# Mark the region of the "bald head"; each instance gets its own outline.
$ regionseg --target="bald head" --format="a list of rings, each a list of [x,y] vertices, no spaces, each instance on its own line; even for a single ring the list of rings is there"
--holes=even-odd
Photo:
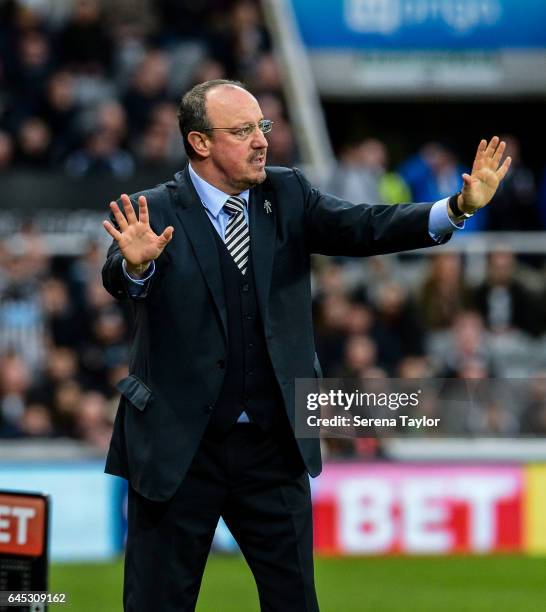
[[[188,140],[188,134],[193,131],[202,132],[207,132],[212,126],[207,114],[207,102],[208,94],[215,90],[220,89],[233,88],[238,90],[247,91],[241,82],[224,79],[214,79],[196,85],[191,89],[182,97],[178,110],[178,114],[179,128],[182,135],[185,149],[187,155],[191,159],[196,157],[196,153],[193,147]]]
[[[235,85],[227,84],[217,86],[207,92],[205,104],[206,108],[206,116],[212,127],[234,127],[244,125],[258,117],[259,120],[263,117],[258,103],[255,97],[247,90],[242,87]]]

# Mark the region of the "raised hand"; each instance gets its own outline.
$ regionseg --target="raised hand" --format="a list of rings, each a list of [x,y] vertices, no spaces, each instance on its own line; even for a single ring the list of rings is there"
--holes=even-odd
[[[488,204],[493,197],[500,183],[506,175],[511,163],[511,158],[507,157],[501,165],[502,157],[506,147],[505,142],[494,136],[489,143],[484,139],[479,144],[470,175],[463,174],[464,185],[461,194],[458,199],[458,206],[463,212],[472,213]]]
[[[103,221],[103,225],[106,230],[117,242],[121,252],[126,261],[128,271],[133,273],[140,274],[148,267],[152,260],[157,259],[172,238],[174,230],[173,226],[168,226],[159,236],[150,228],[147,203],[145,196],[138,197],[139,214],[138,219],[127,194],[122,194],[121,199],[123,207],[123,213],[116,202],[111,202],[110,207],[120,231],[108,220]]]

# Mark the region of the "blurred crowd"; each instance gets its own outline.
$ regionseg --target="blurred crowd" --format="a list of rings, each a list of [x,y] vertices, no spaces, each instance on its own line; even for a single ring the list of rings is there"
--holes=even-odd
[[[446,414],[446,402],[424,402],[421,416],[442,417],[444,429],[431,434],[482,436],[546,435],[546,280],[542,270],[526,264],[502,245],[487,255],[485,275],[474,274],[479,256],[447,252],[424,256],[385,256],[363,260],[335,260],[324,258],[315,275],[315,296],[314,300],[317,350],[325,377],[360,380],[363,384],[372,379],[439,379],[484,381],[489,389],[486,399],[475,404],[472,410]],[[356,452],[375,454],[381,446],[375,441],[365,439],[325,439],[325,446],[330,455],[352,456]],[[501,390],[510,386],[510,393]]]
[[[299,159],[293,132],[288,121],[280,74],[257,0],[115,0],[5,0],[0,3],[0,174],[14,169],[55,170],[74,178],[95,175],[129,178],[143,168],[178,169],[185,160],[176,117],[179,98],[190,85],[213,77],[242,79],[257,96],[265,116],[276,123],[269,137],[268,163],[291,166]],[[363,260],[317,258],[313,274],[317,350],[325,376],[363,379],[400,378],[517,379],[529,381],[524,397],[496,397],[479,410],[452,421],[453,432],[468,435],[546,434],[546,282],[541,268],[501,247],[488,255],[485,273],[476,274],[473,257],[447,252],[426,256],[393,256]],[[52,257],[46,250],[43,236],[30,222],[15,241],[0,241],[0,437],[77,438],[103,450],[107,446],[119,395],[114,386],[127,372],[132,319],[128,304],[114,301],[102,287],[100,271],[104,257],[103,245],[90,241],[80,257]],[[322,188],[351,201],[386,203],[439,200],[458,191],[466,165],[446,142],[429,142],[394,169],[386,144],[371,137],[344,144],[339,150],[338,164],[331,177],[322,177]],[[525,165],[516,135],[504,135],[513,164],[491,207],[468,221],[466,230],[546,230],[546,174],[541,180]],[[327,440],[329,456],[375,453],[378,446],[363,440]],[[442,408],[428,405],[430,416]]]
[[[466,435],[546,434],[546,284],[542,272],[519,261],[513,253],[501,247],[488,255],[486,273],[481,279],[467,272],[477,263],[455,252],[445,252],[430,256],[386,256],[360,260],[316,258],[313,278],[317,350],[325,376],[361,379],[399,378],[416,379],[444,378],[505,381],[513,378],[528,382],[524,387],[531,395],[524,401],[498,397],[488,408],[452,423],[454,432]],[[0,241],[0,437],[67,437],[81,439],[103,450],[107,445],[119,396],[114,385],[127,374],[132,317],[128,303],[115,301],[102,287],[100,271],[104,260],[104,245],[90,242],[80,257],[50,257],[39,232],[29,224],[15,242]],[[352,453],[362,441],[350,441],[349,448]],[[332,441],[334,454],[340,444]],[[342,453],[349,452],[345,441]]]
[[[118,398],[114,385],[127,374],[130,316],[124,305],[116,304],[103,288],[100,273],[105,249],[91,242],[82,257],[57,260],[48,256],[38,233],[30,227],[23,234],[15,248],[7,249],[5,243],[0,242],[0,436],[7,438],[26,436],[43,437],[65,437],[82,439],[99,448],[105,448],[109,438]]]
[[[295,145],[285,110],[278,67],[271,51],[271,44],[256,0],[149,0],[102,2],[94,0],[5,0],[0,3],[0,173],[16,168],[43,170],[58,169],[73,177],[100,175],[129,179],[142,167],[180,168],[185,159],[176,117],[178,103],[182,94],[195,83],[214,78],[234,78],[244,81],[257,96],[266,116],[275,121],[275,130],[270,139],[270,163],[289,165],[295,161]]]
[[[342,144],[340,148],[337,167],[324,186],[332,193],[350,201],[392,204],[402,202],[433,202],[450,196],[460,189],[462,183],[461,174],[471,170],[466,164],[471,160],[461,160],[452,146],[446,142],[425,142],[419,150],[394,169],[390,161],[388,148],[383,142],[373,137]],[[546,167],[542,177],[538,177],[525,163],[522,157],[520,142],[516,136],[511,134],[500,135],[507,145],[505,155],[512,157],[512,166],[494,198],[491,206],[485,209],[466,223],[465,231],[540,231],[546,229]]]
[[[103,176],[125,179],[137,176],[140,169],[158,169],[168,177],[186,161],[175,115],[180,97],[192,84],[213,78],[234,78],[244,81],[256,95],[266,117],[276,122],[269,136],[268,164],[291,166],[299,161],[296,139],[287,115],[280,72],[257,0],[118,0],[111,2],[96,0],[5,0],[0,3],[0,175],[14,169],[64,172],[68,177]],[[368,138],[341,144],[338,153],[338,164],[331,177],[316,177],[325,189],[350,201],[380,203],[433,201],[451,195],[461,187],[461,172],[470,170],[448,142],[426,142],[394,170],[386,144],[379,140]],[[467,223],[467,230],[537,230],[546,228],[546,170],[540,178],[524,164],[517,136],[506,134],[507,154],[514,158],[511,170],[495,198],[494,215],[487,209]]]

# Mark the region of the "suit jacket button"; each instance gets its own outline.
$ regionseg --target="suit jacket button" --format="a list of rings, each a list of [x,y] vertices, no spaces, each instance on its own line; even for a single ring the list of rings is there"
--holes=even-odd
[[[209,406],[205,406],[204,409],[203,409],[206,414],[211,414],[213,411],[214,410],[214,406],[210,405]]]

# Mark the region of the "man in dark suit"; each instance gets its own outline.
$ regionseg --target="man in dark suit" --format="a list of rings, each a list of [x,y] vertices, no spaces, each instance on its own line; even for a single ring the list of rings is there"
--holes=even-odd
[[[313,575],[311,502],[308,475],[317,476],[321,469],[319,440],[294,438],[294,380],[321,375],[314,347],[309,273],[311,253],[364,256],[429,246],[446,240],[459,222],[490,201],[510,162],[500,165],[504,145],[497,139],[480,143],[472,175],[465,175],[462,193],[440,203],[391,206],[355,205],[315,191],[297,169],[266,168],[267,133],[271,128],[254,97],[238,83],[212,80],[190,89],[180,104],[179,123],[190,164],[171,181],[110,204],[112,216],[103,226],[114,239],[103,270],[104,285],[115,298],[131,300],[136,320],[128,376],[118,384],[121,397],[105,471],[129,479],[128,531],[125,566],[124,607],[126,611],[193,611],[215,527],[221,515],[236,539],[255,577],[262,611],[318,611]]]

